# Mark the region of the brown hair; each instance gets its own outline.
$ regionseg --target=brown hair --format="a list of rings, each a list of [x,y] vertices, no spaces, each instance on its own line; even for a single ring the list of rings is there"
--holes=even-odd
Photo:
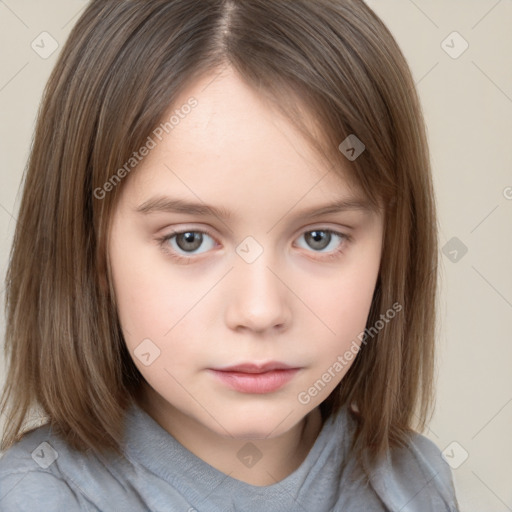
[[[273,101],[333,163],[333,169],[346,168],[373,204],[385,204],[385,234],[380,271],[367,324],[371,328],[395,302],[404,308],[364,346],[342,382],[320,406],[325,418],[344,404],[355,404],[357,411],[357,446],[368,450],[372,458],[405,441],[414,424],[423,429],[432,409],[437,251],[437,228],[425,127],[415,87],[407,63],[388,29],[362,0],[92,0],[70,34],[45,89],[24,182],[24,189],[6,280],[6,351],[8,374],[0,405],[7,420],[1,448],[6,449],[23,434],[29,413],[38,406],[65,440],[76,449],[120,452],[124,415],[142,379],[125,346],[117,314],[106,248],[110,222],[123,181],[100,200],[94,193],[144,144],[178,94],[195,79],[230,65],[255,90]],[[349,161],[337,147],[349,134],[355,134],[367,148],[355,161]],[[321,137],[305,126],[298,105],[310,114]]]

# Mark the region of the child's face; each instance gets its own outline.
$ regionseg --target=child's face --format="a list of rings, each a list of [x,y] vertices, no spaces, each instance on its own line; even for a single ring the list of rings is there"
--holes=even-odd
[[[325,399],[342,378],[353,361],[343,355],[361,344],[358,335],[364,330],[379,269],[383,228],[383,216],[360,208],[315,216],[300,214],[342,200],[355,200],[357,190],[333,172],[290,124],[258,99],[234,74],[225,73],[214,80],[206,77],[177,99],[173,112],[193,97],[198,101],[196,108],[180,110],[179,122],[162,141],[153,135],[156,145],[122,185],[123,189],[113,221],[109,250],[121,325],[129,351],[153,393],[171,416],[185,415],[219,435],[249,438],[275,437],[289,430]],[[137,212],[137,208],[154,198],[161,197],[220,208],[231,213],[229,219],[205,214],[165,211]],[[269,362],[279,362],[299,371],[275,372],[271,376],[237,375],[213,371],[243,363],[263,364]],[[162,242],[157,241],[175,231],[190,233]],[[350,236],[348,240],[329,234],[328,229]]]

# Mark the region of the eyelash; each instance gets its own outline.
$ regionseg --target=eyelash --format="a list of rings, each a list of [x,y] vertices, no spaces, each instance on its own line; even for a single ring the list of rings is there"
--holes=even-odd
[[[196,233],[210,236],[216,243],[215,237],[206,230],[194,229],[185,229],[187,230],[175,231],[157,239],[159,245],[164,253],[179,263],[188,264],[192,263],[195,258],[194,255],[188,256],[183,256],[170,249],[169,244],[166,243],[176,236],[187,233]],[[324,253],[316,252],[321,255],[326,254],[319,258],[315,257],[314,259],[319,259],[323,261],[331,261],[339,257],[343,253],[346,244],[352,242],[352,237],[348,235],[329,228],[314,228],[303,232],[301,235],[315,231],[319,231],[338,236],[341,240],[338,248],[328,253]]]

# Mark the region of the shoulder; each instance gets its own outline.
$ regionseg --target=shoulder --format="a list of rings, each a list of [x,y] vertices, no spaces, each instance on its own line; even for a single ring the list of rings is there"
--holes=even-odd
[[[430,510],[456,512],[458,508],[452,476],[450,468],[443,458],[440,450],[434,442],[419,433],[411,433],[406,444],[402,446],[391,448],[389,455],[377,465],[371,479],[374,486],[381,497],[392,510],[396,507],[404,512],[412,512]]]
[[[3,472],[0,475],[0,502],[1,510],[5,512],[32,512],[43,508],[48,512],[58,512],[64,510],[72,512],[86,510],[98,510],[94,508],[85,508],[80,504],[72,490],[65,482],[51,473],[34,470],[27,471],[11,471],[7,473]]]
[[[59,457],[63,456],[67,449],[63,443],[51,434],[48,426],[42,426],[24,435],[24,437],[4,453],[0,459],[0,507],[3,512],[19,512],[39,510],[43,509],[49,512],[66,510],[72,512],[80,510],[98,510],[89,506],[80,494],[76,492],[63,475],[59,463]]]
[[[410,469],[411,466],[420,470],[426,477],[435,478],[442,484],[451,484],[452,479],[450,467],[443,458],[440,450],[436,444],[424,435],[415,432],[410,434],[408,444],[402,447],[396,448],[392,451],[392,459],[395,467],[403,471]]]

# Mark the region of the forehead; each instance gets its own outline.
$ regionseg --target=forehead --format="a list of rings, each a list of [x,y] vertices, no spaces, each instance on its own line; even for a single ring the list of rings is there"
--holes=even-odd
[[[295,203],[317,204],[319,200],[336,201],[341,198],[361,197],[361,193],[343,168],[336,167],[315,149],[288,119],[284,118],[272,104],[239,79],[233,71],[227,70],[201,78],[182,91],[162,119],[161,139],[155,138],[156,146],[138,166],[127,185],[132,204],[146,202],[150,195],[176,195],[176,190],[195,202],[202,199],[207,202],[231,204],[235,207],[249,207],[247,201],[253,202],[253,212],[277,202],[290,208]],[[192,99],[195,108],[184,107],[191,104]]]

